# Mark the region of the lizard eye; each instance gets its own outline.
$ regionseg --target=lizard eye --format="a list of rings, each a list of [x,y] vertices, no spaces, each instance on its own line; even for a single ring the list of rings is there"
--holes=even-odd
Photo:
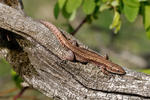
[[[114,69],[118,72],[120,72],[120,70],[118,68]]]

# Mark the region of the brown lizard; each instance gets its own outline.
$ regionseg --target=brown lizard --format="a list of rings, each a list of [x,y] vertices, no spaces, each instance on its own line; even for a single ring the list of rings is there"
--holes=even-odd
[[[55,35],[62,45],[63,45],[67,48],[72,51],[72,54],[75,54],[70,58],[72,59],[67,59],[73,61],[74,59],[80,62],[87,63],[91,63],[101,67],[103,73],[106,74],[112,73],[122,75],[126,74],[126,73],[123,68],[119,65],[112,62],[107,59],[109,57],[105,57],[101,56],[98,54],[94,52],[81,47],[79,47],[71,43],[59,30],[56,26],[46,21],[39,21],[43,24]]]

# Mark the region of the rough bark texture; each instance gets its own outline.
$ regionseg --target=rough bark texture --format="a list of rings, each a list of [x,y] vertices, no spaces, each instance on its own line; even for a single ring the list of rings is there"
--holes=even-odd
[[[123,76],[116,75],[110,76],[103,75],[103,74],[98,67],[91,64],[84,65],[80,63],[76,62],[64,61],[59,58],[63,57],[66,52],[66,50],[59,42],[56,38],[45,26],[29,17],[25,16],[19,11],[15,9],[0,3],[0,57],[5,59],[12,65],[14,70],[19,73],[22,78],[26,82],[32,87],[38,90],[47,96],[52,97],[55,99],[70,100],[107,100],[112,99],[110,100],[126,99],[137,100],[150,99],[150,76],[145,74],[129,70],[125,68],[127,74]],[[69,38],[74,39],[71,35],[67,35]],[[79,42],[81,46],[85,46]]]

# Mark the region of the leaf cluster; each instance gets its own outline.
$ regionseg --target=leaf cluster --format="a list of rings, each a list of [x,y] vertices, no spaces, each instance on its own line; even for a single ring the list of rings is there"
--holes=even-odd
[[[60,13],[61,12],[64,18],[70,21],[74,20],[76,17],[76,15],[79,11],[79,9],[82,10],[86,18],[88,23],[90,23],[94,20],[98,19],[98,17],[99,13],[103,13],[106,10],[110,10],[114,12],[114,15],[112,23],[110,26],[110,29],[113,29],[116,34],[120,29],[122,23],[121,14],[124,15],[129,22],[134,22],[138,15],[142,15],[143,19],[143,23],[148,37],[150,38],[150,1],[148,0],[58,0],[56,4],[55,3],[54,11],[54,15],[56,19],[57,19]]]

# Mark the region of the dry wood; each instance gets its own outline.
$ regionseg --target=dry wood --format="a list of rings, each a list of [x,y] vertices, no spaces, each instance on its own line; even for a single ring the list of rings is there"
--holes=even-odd
[[[114,75],[110,77],[110,76],[103,75],[99,68],[91,64],[84,65],[80,63],[76,62],[64,61],[59,58],[63,57],[66,52],[65,48],[62,46],[56,38],[45,26],[29,17],[24,15],[19,11],[15,9],[0,3],[0,57],[4,58],[12,65],[14,70],[19,73],[22,78],[26,82],[32,87],[38,90],[42,93],[49,97],[53,97],[54,99],[71,100],[105,100],[112,99],[110,100],[125,99],[137,100],[144,99],[150,99],[150,76],[145,74],[129,70],[125,68],[127,74],[123,76]],[[69,35],[68,35],[72,39],[76,39]],[[83,46],[83,45],[79,42]]]

